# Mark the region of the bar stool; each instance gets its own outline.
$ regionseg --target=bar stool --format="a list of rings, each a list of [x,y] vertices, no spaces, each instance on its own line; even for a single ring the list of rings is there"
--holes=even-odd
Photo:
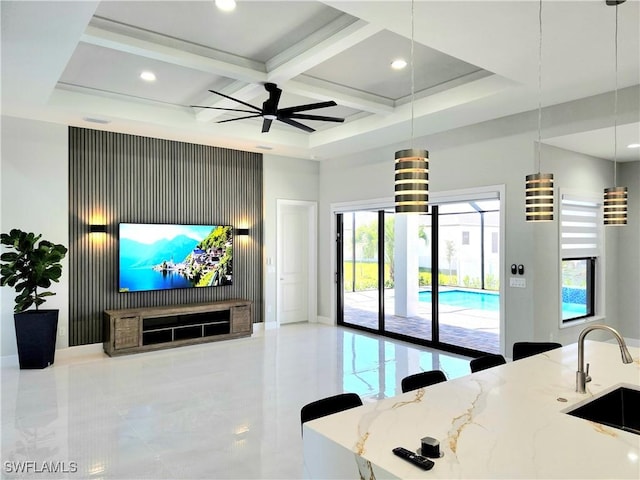
[[[446,381],[447,379],[445,374],[440,370],[433,370],[429,371],[425,371],[410,375],[401,380],[401,388],[403,393]]]
[[[304,423],[312,420],[336,413],[363,405],[361,398],[355,393],[343,393],[317,400],[303,406],[301,410],[301,428]]]
[[[470,368],[472,373],[490,368],[501,365],[506,364],[506,359],[502,355],[498,354],[490,354],[470,360]]]

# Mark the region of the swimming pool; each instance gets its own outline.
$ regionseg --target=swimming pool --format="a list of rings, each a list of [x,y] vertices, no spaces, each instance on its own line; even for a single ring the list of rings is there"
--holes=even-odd
[[[460,290],[446,290],[439,293],[439,303],[443,305],[468,309],[482,310],[495,312],[499,312],[499,294],[491,292],[480,292]],[[586,314],[586,304],[574,303],[563,301],[562,308],[562,319],[575,318]],[[421,291],[419,294],[419,301],[424,302],[432,302],[431,291]]]
[[[499,293],[466,291],[464,290],[446,290],[439,293],[439,303],[445,305],[469,309],[493,311],[499,311]],[[421,291],[419,294],[419,301],[428,302],[432,302],[431,291]]]

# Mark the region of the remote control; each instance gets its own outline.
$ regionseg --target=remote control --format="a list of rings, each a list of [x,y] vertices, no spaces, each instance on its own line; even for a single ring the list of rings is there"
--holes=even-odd
[[[393,453],[403,459],[411,463],[424,470],[430,470],[434,466],[434,462],[425,457],[412,452],[402,447],[397,447],[393,449]]]

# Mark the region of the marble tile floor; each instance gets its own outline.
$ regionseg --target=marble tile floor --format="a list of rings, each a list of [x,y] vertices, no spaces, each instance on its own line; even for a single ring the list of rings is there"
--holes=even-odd
[[[368,401],[398,394],[402,377],[419,371],[440,368],[452,379],[469,373],[468,358],[428,349],[346,328],[300,323],[267,330],[249,338],[198,345],[112,358],[100,353],[58,358],[53,366],[42,370],[20,370],[14,365],[3,365],[1,371],[2,478],[139,479],[302,479],[302,448],[299,411],[304,404],[322,397],[345,391],[354,391]]]

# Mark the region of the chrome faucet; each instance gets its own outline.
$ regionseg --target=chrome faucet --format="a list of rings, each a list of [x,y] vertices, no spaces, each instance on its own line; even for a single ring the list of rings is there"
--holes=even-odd
[[[587,372],[584,371],[584,341],[587,334],[596,329],[608,331],[615,337],[619,345],[623,363],[627,364],[633,362],[633,359],[621,335],[614,329],[606,325],[592,325],[587,327],[580,333],[578,341],[578,369],[576,373],[576,392],[581,393],[586,393],[586,382],[590,380],[588,376],[588,363],[587,366]]]

